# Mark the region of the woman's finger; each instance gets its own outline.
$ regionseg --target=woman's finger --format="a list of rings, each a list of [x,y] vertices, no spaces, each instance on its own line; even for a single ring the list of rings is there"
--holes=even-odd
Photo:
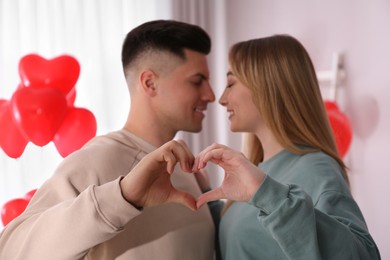
[[[196,204],[196,206],[198,209],[203,205],[208,202],[217,200],[225,198],[225,196],[223,192],[221,187],[219,187],[217,188],[212,190],[208,192],[201,194],[198,198]]]
[[[181,204],[185,206],[194,211],[197,209],[196,204],[197,203],[194,197],[191,195],[189,193],[177,190],[173,190],[171,195],[169,199],[170,202],[173,202]]]
[[[192,170],[195,172],[197,172],[201,169],[205,167],[206,167],[208,160],[206,160],[204,159],[205,155],[214,150],[217,149],[224,147],[226,147],[225,146],[218,144],[215,143],[207,147],[196,156],[195,159],[194,165]]]

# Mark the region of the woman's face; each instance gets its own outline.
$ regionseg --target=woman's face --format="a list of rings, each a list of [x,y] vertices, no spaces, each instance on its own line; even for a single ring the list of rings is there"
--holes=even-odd
[[[262,121],[261,116],[257,108],[253,102],[251,90],[236,78],[229,67],[227,75],[227,86],[224,91],[220,98],[219,103],[227,108],[227,110],[230,122],[230,127],[231,131],[236,132],[245,132],[256,133],[257,130]]]

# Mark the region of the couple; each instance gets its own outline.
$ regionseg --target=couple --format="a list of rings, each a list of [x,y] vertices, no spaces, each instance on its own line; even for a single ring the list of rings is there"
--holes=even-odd
[[[227,108],[232,132],[247,132],[245,155],[220,144],[213,144],[194,157],[185,142],[172,140],[178,131],[200,132],[207,104],[216,99],[209,83],[209,72],[206,57],[212,46],[207,32],[197,26],[175,21],[158,20],[142,24],[128,33],[122,48],[122,63],[131,99],[131,108],[124,129],[94,138],[80,150],[68,156],[58,167],[54,175],[42,185],[23,214],[8,225],[0,235],[0,259],[212,259],[220,247],[222,259],[380,259],[379,253],[368,231],[362,215],[350,192],[346,167],[337,152],[321,97],[313,65],[303,46],[295,39],[286,35],[279,35],[237,43],[230,49],[226,88],[218,102]],[[208,162],[218,164],[226,173],[221,187],[210,191],[203,169]],[[219,240],[214,247],[214,225],[210,211],[214,214]],[[228,199],[220,215],[220,199]]]

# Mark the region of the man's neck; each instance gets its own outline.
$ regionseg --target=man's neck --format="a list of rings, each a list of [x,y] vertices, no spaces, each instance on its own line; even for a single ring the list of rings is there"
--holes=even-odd
[[[159,147],[165,143],[173,139],[176,133],[171,133],[168,131],[160,128],[155,124],[143,123],[139,123],[139,121],[128,120],[124,127],[124,129],[139,137],[140,138],[156,147]]]

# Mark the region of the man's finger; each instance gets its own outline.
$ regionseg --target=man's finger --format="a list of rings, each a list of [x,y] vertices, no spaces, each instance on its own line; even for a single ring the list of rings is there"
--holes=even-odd
[[[176,141],[181,145],[182,145],[183,148],[186,152],[188,157],[187,166],[186,164],[188,171],[192,171],[192,169],[194,162],[195,158],[193,154],[192,153],[192,152],[184,141],[185,140],[180,139]]]
[[[187,147],[185,146],[187,145],[182,145],[181,143],[177,142],[173,151],[172,151],[175,155],[180,163],[180,165],[181,169],[185,172],[191,172],[191,167],[189,166],[193,164],[194,157]]]
[[[162,155],[163,159],[167,164],[167,170],[169,174],[173,173],[173,171],[177,162],[176,158],[175,157],[172,153],[168,152],[167,152]]]

